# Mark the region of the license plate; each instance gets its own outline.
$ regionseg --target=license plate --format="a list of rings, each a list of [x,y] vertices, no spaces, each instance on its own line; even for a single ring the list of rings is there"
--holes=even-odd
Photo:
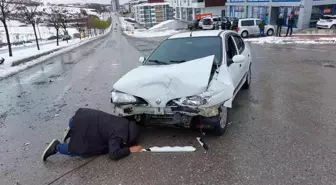
[[[155,108],[154,110],[154,114],[157,115],[164,115],[164,109],[162,108]]]

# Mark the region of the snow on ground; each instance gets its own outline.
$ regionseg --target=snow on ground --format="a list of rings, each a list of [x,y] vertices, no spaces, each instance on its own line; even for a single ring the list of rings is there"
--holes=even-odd
[[[35,40],[35,36],[34,34],[33,27],[32,26],[29,26],[25,27],[8,27],[11,42],[19,42],[24,41]],[[56,36],[56,32],[55,28],[51,27],[47,27],[39,26],[36,31],[37,33],[38,38],[46,39],[50,37],[51,36]],[[0,27],[0,42],[5,43],[7,43],[4,27]],[[70,36],[73,36],[74,33],[78,33],[78,31],[74,28],[68,28],[67,30]],[[63,29],[60,29],[60,34],[64,35]]]
[[[46,44],[41,46],[41,50],[38,50],[34,47],[20,50],[13,53],[14,57],[9,57],[7,53],[2,56],[5,60],[4,64],[0,65],[0,79],[6,77],[24,70],[28,68],[44,61],[52,57],[68,51],[75,48],[80,46],[88,42],[88,41],[96,39],[109,33],[111,29],[111,27],[110,27],[106,30],[105,34],[100,35],[100,36],[83,39],[82,40],[78,39],[71,39],[68,44],[66,41],[60,41],[59,46],[56,45],[56,43],[52,43]],[[44,53],[51,52],[51,51],[55,51],[53,53],[43,56],[31,61],[15,66],[12,67],[12,63],[15,62]],[[61,49],[57,51],[56,52],[57,49]]]
[[[124,31],[124,33],[130,36],[135,37],[145,38],[158,37],[168,36],[171,35],[181,32],[180,30],[173,30],[157,31],[147,31],[149,30],[141,31],[135,30],[135,32],[134,30],[132,34],[132,31]]]
[[[291,44],[295,43],[300,44],[336,44],[336,38],[317,38],[313,39],[307,38],[302,38],[293,36],[291,37],[276,37],[272,36],[274,37],[268,37],[250,38],[244,39],[244,40],[252,43],[261,44]]]
[[[168,21],[164,21],[150,28],[149,30],[155,30],[162,29],[163,27],[163,29],[167,28],[167,25],[175,21],[176,20],[166,20]]]
[[[145,38],[158,37],[168,36],[171,35],[181,32],[181,30],[177,30],[173,29],[165,28],[165,24],[166,25],[170,23],[174,21],[164,21],[167,22],[160,25],[158,24],[155,29],[148,29],[150,30],[142,29],[134,29],[134,26],[130,23],[124,20],[126,18],[122,17],[119,17],[120,22],[122,30],[124,31],[124,33],[130,36],[135,37]]]

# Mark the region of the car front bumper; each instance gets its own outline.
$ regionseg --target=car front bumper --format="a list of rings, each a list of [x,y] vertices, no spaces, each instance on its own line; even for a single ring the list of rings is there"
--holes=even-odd
[[[317,24],[316,27],[319,28],[330,28],[329,25],[325,24]]]
[[[184,114],[190,116],[196,116],[201,115],[199,116],[210,117],[215,116],[219,114],[219,105],[215,105],[210,107],[202,108],[194,107],[182,106],[160,107],[137,106],[132,104],[126,105],[117,105],[112,103],[112,109],[114,113],[115,114],[119,116],[128,116],[144,114],[153,115],[173,115],[176,113]]]

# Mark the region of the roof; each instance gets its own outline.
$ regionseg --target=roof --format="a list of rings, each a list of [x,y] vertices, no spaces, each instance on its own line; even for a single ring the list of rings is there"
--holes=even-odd
[[[207,31],[195,31],[189,32],[191,31],[176,34],[168,38],[168,39],[183,38],[190,37],[190,34],[192,34],[192,37],[205,37],[218,36],[222,33],[226,34],[227,33],[232,32],[234,31],[224,30],[211,30]]]

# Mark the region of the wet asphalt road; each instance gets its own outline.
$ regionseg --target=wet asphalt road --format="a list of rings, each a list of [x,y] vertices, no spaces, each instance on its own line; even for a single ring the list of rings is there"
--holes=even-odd
[[[237,96],[233,107],[229,112],[230,124],[226,134],[221,137],[207,136],[206,141],[210,148],[206,154],[194,138],[199,135],[188,130],[156,127],[143,128],[140,143],[147,147],[151,146],[178,145],[194,145],[198,150],[193,153],[163,154],[139,153],[118,161],[112,161],[106,156],[83,159],[57,155],[50,157],[44,164],[40,159],[43,150],[53,138],[61,138],[69,118],[79,107],[88,107],[110,112],[109,98],[113,83],[129,70],[138,65],[138,58],[143,51],[146,56],[163,38],[148,40],[125,38],[119,30],[113,30],[110,35],[69,53],[59,56],[0,82],[0,173],[1,185],[14,184],[28,185],[47,184],[93,184],[161,184],[242,184],[246,185],[257,184],[335,184],[336,180],[336,84],[336,68],[328,67],[336,64],[336,45],[252,45],[253,63],[252,87],[248,90],[242,90]]]

